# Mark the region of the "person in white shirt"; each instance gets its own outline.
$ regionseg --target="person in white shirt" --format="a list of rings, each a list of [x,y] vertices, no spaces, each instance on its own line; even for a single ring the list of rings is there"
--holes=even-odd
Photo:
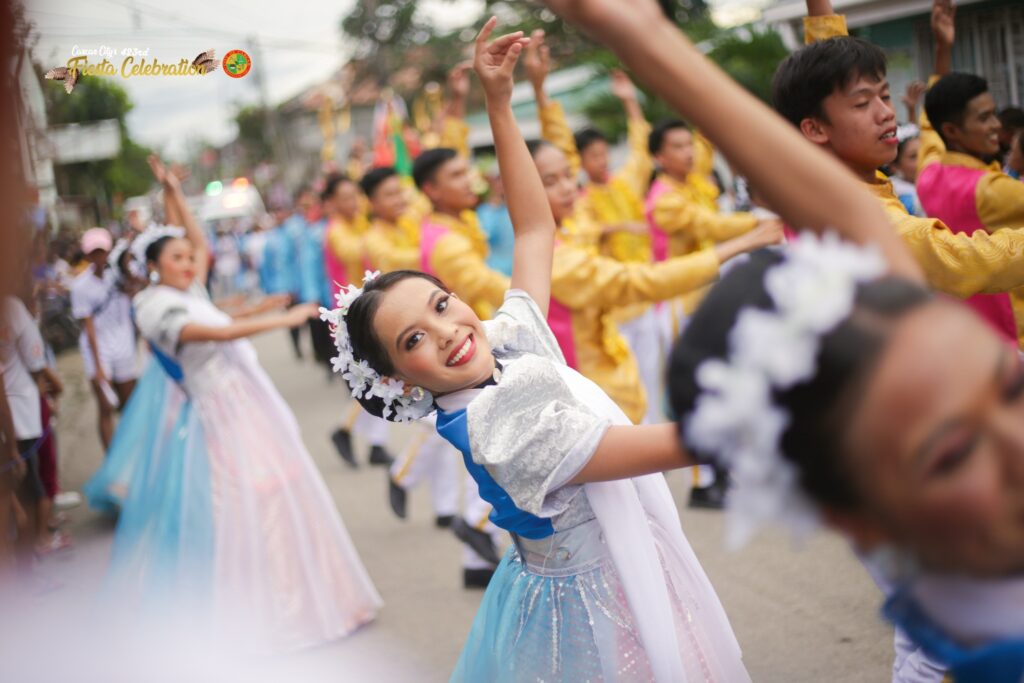
[[[91,265],[74,279],[71,289],[71,313],[82,323],[79,344],[85,368],[99,407],[99,430],[104,449],[108,448],[113,435],[114,413],[117,407],[125,404],[133,389],[138,373],[136,354],[136,338],[129,297],[117,286],[117,278],[107,263],[112,244],[111,234],[103,228],[92,228],[84,233],[81,239],[81,250]]]
[[[46,433],[41,417],[40,385],[56,387],[60,385],[46,364],[45,346],[34,320],[21,300],[8,296],[3,299],[0,327],[0,372],[12,421],[18,461],[24,463],[11,468],[25,473],[16,489],[18,501],[30,518],[23,532],[19,529],[19,547],[27,548],[26,553],[31,553],[32,544],[37,552],[44,553],[67,546],[71,541],[65,534],[51,532],[49,525],[52,501],[46,494],[40,474],[38,448]]]

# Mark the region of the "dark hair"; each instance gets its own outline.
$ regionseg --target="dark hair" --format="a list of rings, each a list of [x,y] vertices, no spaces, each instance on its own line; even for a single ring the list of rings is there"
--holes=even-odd
[[[382,376],[393,375],[394,367],[385,344],[379,339],[374,329],[373,322],[385,293],[399,282],[412,278],[420,278],[426,280],[446,292],[452,291],[441,281],[431,274],[413,270],[397,270],[380,276],[365,285],[362,294],[353,302],[345,316],[345,323],[347,327],[355,360],[365,360],[370,367]],[[384,404],[381,399],[364,397],[358,400],[367,411],[377,416],[382,416]]]
[[[340,173],[332,173],[326,177],[324,188],[321,194],[321,201],[326,201],[333,196],[338,186],[344,183],[350,183],[354,182],[347,175]]]
[[[550,147],[554,147],[554,145],[546,140],[542,139],[538,139],[536,140],[531,140],[527,142],[527,148],[532,158],[536,158],[537,154],[543,149]]]
[[[776,70],[772,86],[772,97],[774,108],[785,118],[798,127],[805,118],[815,118],[827,121],[823,107],[824,100],[836,91],[845,87],[862,76],[881,80],[886,77],[887,68],[885,54],[879,47],[859,38],[842,36],[814,43],[798,50],[787,57]]]
[[[363,192],[367,197],[371,197],[378,187],[387,179],[398,175],[396,170],[391,166],[373,168],[364,175],[359,184]]]
[[[440,167],[449,161],[457,157],[457,152],[450,148],[434,148],[423,152],[414,160],[412,173],[414,182],[417,188],[422,190],[425,184],[432,181]]]
[[[156,264],[163,250],[170,241],[174,239],[174,237],[170,235],[165,235],[157,239],[147,246],[144,254],[147,263],[151,263]]]
[[[1004,129],[1015,130],[1024,128],[1024,111],[1020,108],[1011,106],[1003,109],[999,112],[998,117]]]
[[[943,123],[952,123],[957,126],[962,126],[969,102],[976,97],[989,91],[988,82],[983,78],[973,74],[954,72],[942,76],[928,91],[925,96],[925,110],[932,127],[948,145],[942,130]]]
[[[685,121],[675,118],[663,120],[653,127],[648,137],[648,149],[650,154],[654,155],[660,152],[664,144],[665,138],[671,130],[682,129],[691,130]]]
[[[574,135],[575,144],[577,151],[581,154],[590,146],[598,142],[603,142],[608,143],[607,137],[599,131],[593,128],[588,127],[581,130]]]
[[[854,312],[835,329],[822,337],[813,380],[773,393],[774,402],[788,413],[790,420],[781,440],[781,451],[800,471],[802,488],[817,502],[841,509],[855,509],[860,500],[843,453],[845,428],[856,397],[885,347],[894,323],[908,312],[931,300],[929,292],[916,284],[892,276],[858,286]],[[761,250],[728,272],[710,292],[689,321],[670,358],[668,384],[670,403],[683,428],[702,393],[696,381],[697,370],[706,359],[727,359],[730,333],[740,312],[750,306],[771,311],[775,307],[764,285],[766,272],[784,258],[777,251]],[[714,462],[715,456],[689,447],[698,459]],[[686,440],[684,427],[679,434]]]

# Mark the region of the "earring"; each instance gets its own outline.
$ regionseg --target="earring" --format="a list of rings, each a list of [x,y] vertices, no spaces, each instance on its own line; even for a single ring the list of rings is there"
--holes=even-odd
[[[410,396],[413,400],[417,402],[421,401],[425,398],[426,392],[422,387],[418,386],[414,386],[410,391]]]
[[[154,270],[150,272],[149,277],[149,281],[151,284],[155,284],[159,283],[160,279],[158,272]]]

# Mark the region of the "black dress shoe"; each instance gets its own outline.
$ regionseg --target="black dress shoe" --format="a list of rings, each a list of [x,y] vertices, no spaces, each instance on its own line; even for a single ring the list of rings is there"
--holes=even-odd
[[[390,506],[395,515],[401,519],[405,519],[407,515],[407,491],[397,484],[389,477],[389,500]]]
[[[493,569],[473,569],[465,568],[463,571],[463,584],[465,589],[486,589],[495,572]]]
[[[376,466],[384,466],[389,467],[394,462],[394,458],[381,446],[372,446],[369,456],[369,464]]]
[[[339,428],[332,433],[331,439],[340,457],[349,465],[353,468],[357,468],[358,466],[352,447],[351,440],[351,436],[348,431]]]
[[[455,517],[452,521],[450,527],[457,538],[468,546],[484,560],[496,566],[501,562],[490,534],[471,527],[462,517]]]
[[[727,481],[723,480],[716,480],[716,482],[708,487],[692,489],[688,506],[691,508],[721,510],[725,509],[726,495],[728,487]]]
[[[454,515],[441,515],[435,517],[435,526],[438,528],[450,528],[454,519]]]

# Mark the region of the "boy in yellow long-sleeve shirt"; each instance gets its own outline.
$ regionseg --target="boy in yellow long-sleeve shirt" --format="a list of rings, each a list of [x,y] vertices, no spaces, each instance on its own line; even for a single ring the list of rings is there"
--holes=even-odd
[[[805,38],[809,45],[789,56],[778,68],[773,86],[774,107],[810,140],[839,158],[881,202],[891,222],[911,250],[933,288],[963,299],[981,293],[1007,292],[1024,284],[1024,232],[1019,229],[1003,229],[993,232],[955,233],[939,219],[913,217],[893,192],[891,183],[876,170],[893,161],[897,153],[896,114],[891,104],[884,52],[863,40],[847,36],[845,18],[833,14],[830,0],[808,0],[809,16],[805,20]]]

